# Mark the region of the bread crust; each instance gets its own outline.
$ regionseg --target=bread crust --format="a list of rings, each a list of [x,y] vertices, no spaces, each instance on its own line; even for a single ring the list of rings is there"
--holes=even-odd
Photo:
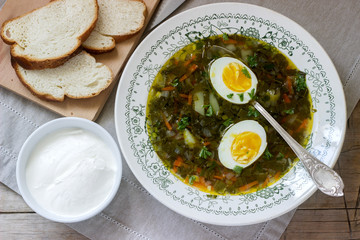
[[[116,44],[115,40],[112,37],[112,42],[111,46],[107,47],[99,48],[94,48],[91,46],[87,46],[87,45],[83,43],[82,46],[87,52],[95,54],[99,54],[109,52],[113,50],[115,48]]]
[[[143,13],[144,19],[140,27],[132,31],[131,33],[122,35],[108,35],[114,38],[116,43],[126,40],[130,38],[140,31],[144,26],[145,24],[146,18],[148,13],[147,12],[147,8],[145,2],[142,0],[132,0],[130,1],[135,1],[143,3],[145,6]]]
[[[108,48],[104,48],[100,49],[98,48],[94,48],[83,46],[86,51],[93,54],[100,54],[109,52],[113,50],[114,50],[116,45],[115,44],[113,45],[112,46]]]
[[[143,13],[142,13],[144,17],[143,21],[139,27],[131,32],[132,33],[121,35],[110,35],[99,33],[105,36],[112,37],[115,41],[115,43],[117,43],[124,41],[128,39],[129,39],[135,35],[144,27],[146,19],[148,14],[147,7],[144,1],[142,0],[132,0],[130,1],[135,1],[143,3],[145,6]],[[98,54],[104,53],[112,51],[115,47],[115,44],[110,48],[92,48],[88,46],[84,46],[83,44],[84,49],[91,53]]]
[[[10,50],[11,55],[18,64],[24,68],[33,70],[37,69],[54,68],[59,66],[65,63],[69,59],[73,56],[73,54],[90,35],[93,29],[95,28],[98,17],[98,12],[99,8],[97,0],[93,0],[96,8],[96,14],[91,24],[87,30],[77,38],[78,42],[76,46],[70,51],[66,53],[61,56],[54,58],[49,58],[44,60],[31,57],[27,56],[24,56],[16,54],[15,49],[18,45],[14,40],[9,39],[4,31],[4,26],[8,23],[15,20],[23,17],[39,9],[44,8],[55,2],[62,0],[54,0],[43,6],[33,10],[29,12],[12,19],[6,21],[2,24],[1,33],[1,37],[6,44],[11,45]]]
[[[20,74],[19,69],[19,65],[12,57],[11,60],[11,64],[15,71],[15,72],[19,79],[22,84],[35,96],[43,100],[48,101],[53,101],[60,102],[64,101],[64,97],[62,98],[56,98],[51,95],[41,93],[32,88],[31,86],[27,84],[22,75]]]
[[[12,59],[18,63],[21,66],[26,69],[33,70],[39,70],[49,68],[55,68],[62,65],[71,58],[76,55],[82,50],[81,46],[81,42],[79,47],[75,48],[73,52],[65,54],[60,58],[52,59],[48,59],[40,61],[33,61],[30,59],[22,56],[13,55],[12,50],[13,47],[15,47],[13,44],[10,48],[10,52]]]

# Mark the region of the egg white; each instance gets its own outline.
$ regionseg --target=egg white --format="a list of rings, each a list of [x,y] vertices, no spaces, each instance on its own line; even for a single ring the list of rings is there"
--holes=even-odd
[[[220,162],[227,168],[233,169],[237,166],[244,168],[248,167],[258,159],[262,155],[265,150],[267,146],[267,142],[266,133],[264,129],[257,121],[251,120],[245,120],[235,124],[229,128],[223,136],[221,140],[220,144],[218,148],[218,154]],[[260,148],[258,153],[251,161],[246,164],[242,164],[235,161],[232,156],[231,151],[231,147],[235,137],[244,132],[251,132],[255,133],[259,135],[261,139],[261,143]]]
[[[249,95],[254,88],[256,93],[257,83],[258,83],[257,78],[253,72],[243,63],[239,60],[235,58],[229,57],[223,57],[218,59],[217,59],[211,64],[210,71],[210,79],[213,86],[216,91],[220,96],[226,100],[235,104],[244,104],[248,103],[251,99]],[[226,66],[233,62],[238,63],[240,66],[245,67],[248,71],[251,77],[251,87],[246,91],[242,92],[238,92],[228,88],[225,84],[222,77],[223,70]],[[238,94],[243,94],[243,102],[238,95]],[[232,98],[226,97],[230,94],[233,94]]]

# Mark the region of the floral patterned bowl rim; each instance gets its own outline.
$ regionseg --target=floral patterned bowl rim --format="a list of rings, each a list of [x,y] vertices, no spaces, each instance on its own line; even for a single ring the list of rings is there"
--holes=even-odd
[[[313,128],[307,148],[311,153],[329,166],[334,166],[340,153],[344,138],[346,119],[345,100],[341,83],[333,63],[318,42],[305,30],[299,25],[285,16],[268,9],[250,4],[236,3],[217,3],[194,8],[179,14],[163,23],[146,37],[133,53],[124,70],[117,91],[115,103],[115,120],[116,132],[121,149],[130,168],[141,184],[159,201],[176,212],[190,218],[207,223],[230,226],[248,225],[266,221],[284,214],[298,206],[311,196],[317,190],[301,163],[296,164],[287,174],[274,184],[266,188],[253,193],[235,196],[228,195],[211,198],[205,193],[188,186],[172,175],[164,166],[155,153],[149,140],[145,126],[147,95],[155,76],[161,67],[175,52],[196,39],[212,35],[237,33],[260,39],[275,46],[292,60],[299,69],[307,73],[307,81],[315,110]]]

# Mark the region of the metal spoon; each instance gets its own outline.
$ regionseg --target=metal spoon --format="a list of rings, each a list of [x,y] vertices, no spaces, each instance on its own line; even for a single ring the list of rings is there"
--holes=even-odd
[[[325,164],[313,156],[297,142],[293,139],[263,107],[256,101],[252,100],[250,103],[259,111],[283,138],[288,144],[303,164],[310,175],[315,184],[319,190],[326,194],[330,196],[338,197],[343,196],[343,192],[344,184],[340,176],[333,170]],[[229,50],[219,46],[215,46],[217,48],[230,53],[235,56],[235,54]],[[244,63],[242,63],[243,67],[246,67],[248,71],[253,73],[251,69]],[[254,74],[250,74],[252,75],[257,76]]]
[[[301,161],[319,190],[326,194],[330,196],[338,197],[343,196],[343,192],[344,184],[340,176],[332,169],[313,156],[297,142],[283,129],[280,125],[257,101],[253,100],[251,103],[265,118],[272,125],[288,144],[292,149],[297,156]]]

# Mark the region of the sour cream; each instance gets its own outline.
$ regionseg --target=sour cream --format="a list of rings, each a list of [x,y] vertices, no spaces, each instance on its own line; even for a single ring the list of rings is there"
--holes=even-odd
[[[55,214],[66,217],[75,217],[86,213],[92,210],[98,206],[108,197],[115,182],[115,177],[117,168],[116,163],[116,159],[110,148],[98,137],[89,131],[78,128],[66,128],[51,134],[40,141],[31,153],[25,169],[27,186],[34,199],[46,210]]]

